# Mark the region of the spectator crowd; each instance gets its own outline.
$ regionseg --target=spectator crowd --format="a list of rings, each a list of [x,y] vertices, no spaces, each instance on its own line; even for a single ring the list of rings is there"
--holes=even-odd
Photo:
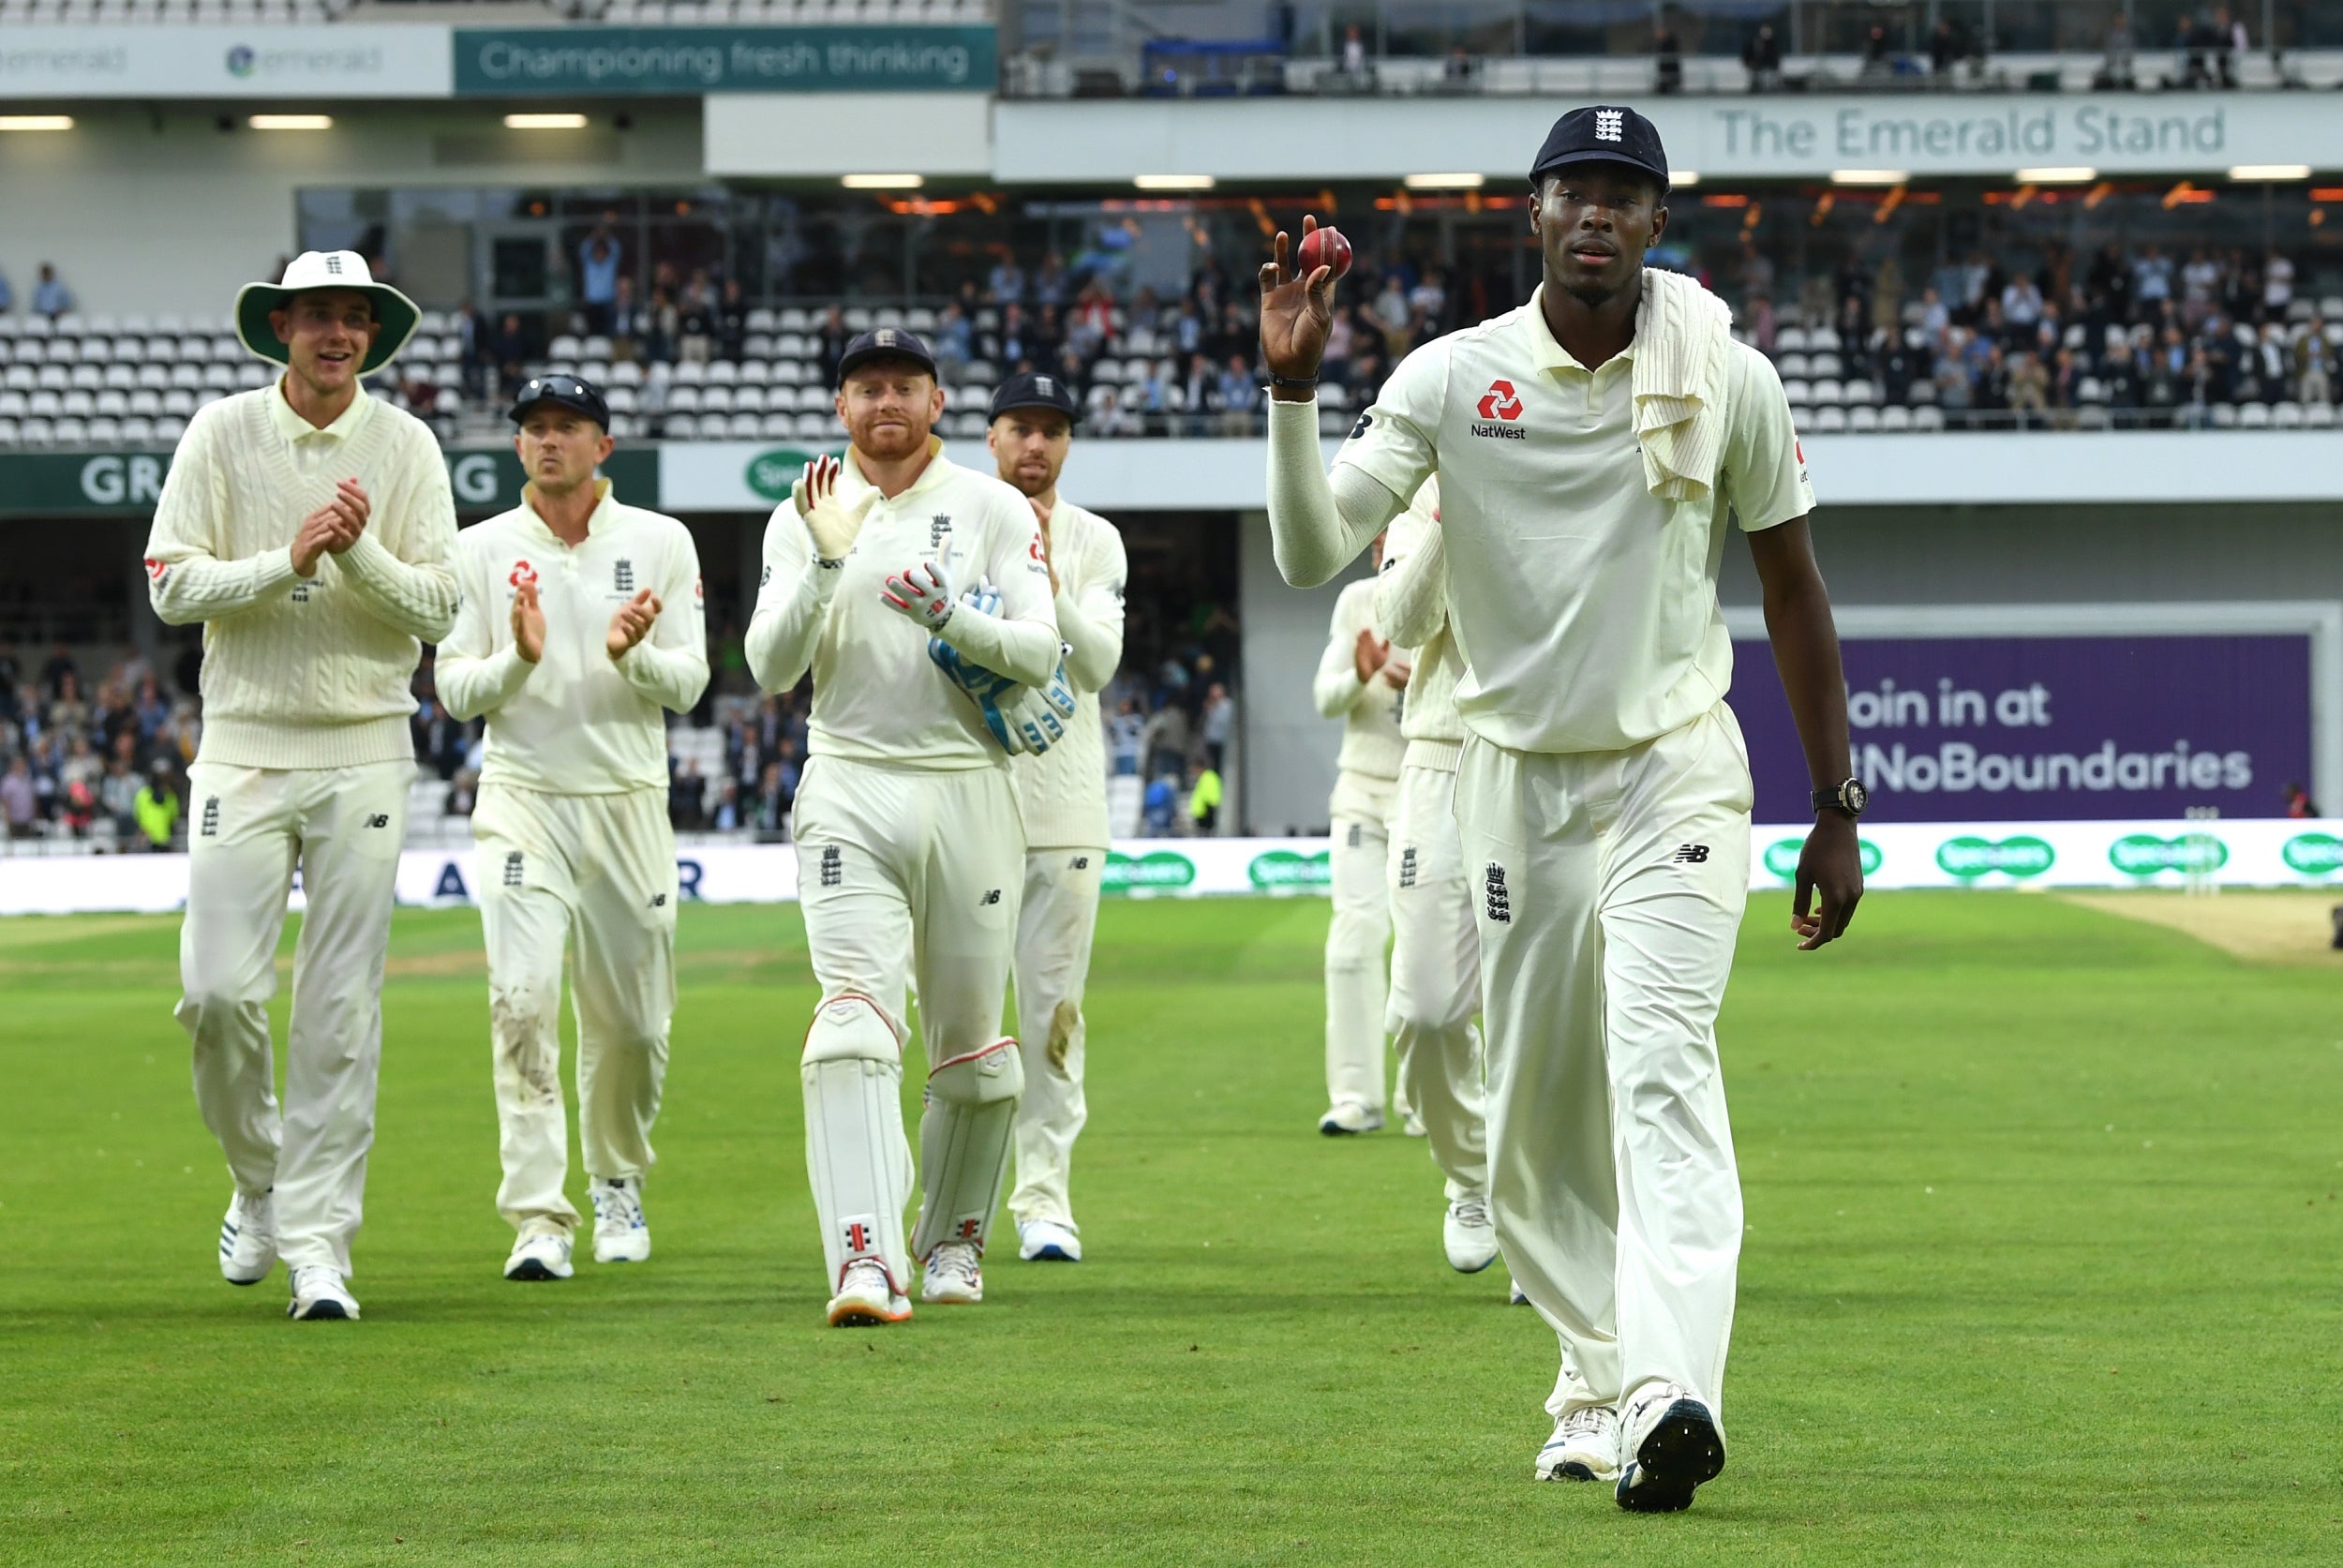
[[[192,760],[201,731],[200,707],[192,694],[197,662],[190,658],[167,676],[135,654],[115,661],[93,680],[69,647],[60,642],[44,658],[0,646],[0,817],[9,840],[84,840],[118,850],[168,849],[184,835],[187,764]]]

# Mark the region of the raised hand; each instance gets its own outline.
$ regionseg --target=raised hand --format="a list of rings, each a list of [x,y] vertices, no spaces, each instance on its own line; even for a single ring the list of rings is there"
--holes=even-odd
[[[523,660],[532,665],[541,661],[544,651],[546,625],[534,580],[528,580],[517,585],[511,608],[510,622],[515,649]]]
[[[1275,237],[1272,260],[1260,269],[1260,326],[1262,359],[1274,376],[1306,381],[1316,378],[1331,327],[1335,276],[1332,268],[1322,264],[1302,278],[1291,270],[1292,242],[1282,230]],[[1318,227],[1314,217],[1304,217],[1305,238]],[[1287,395],[1289,400],[1300,400],[1305,395],[1298,392]],[[1273,387],[1272,396],[1279,396],[1283,390]]]
[[[609,657],[616,662],[648,635],[663,608],[662,601],[651,590],[645,589],[637,591],[633,598],[614,612],[605,636],[605,647]],[[526,590],[534,596],[533,586]]]
[[[1044,563],[1047,569],[1053,597],[1060,591],[1060,580],[1054,565],[1051,530],[1051,507],[1038,497],[1027,497],[1028,503],[1036,515]]]
[[[336,498],[327,508],[336,514],[341,523],[339,542],[328,546],[332,553],[339,554],[351,547],[364,531],[370,518],[370,499],[355,478],[344,478],[337,482]]]
[[[1354,672],[1362,686],[1371,682],[1377,673],[1384,667],[1390,657],[1390,646],[1387,641],[1377,638],[1371,630],[1362,629],[1358,635],[1354,646]]]
[[[869,513],[879,496],[875,488],[867,490],[858,502],[850,506],[839,497],[838,485],[843,464],[837,456],[822,455],[807,467],[793,487],[793,501],[807,528],[817,560],[833,565],[843,560],[851,551]]]
[[[939,634],[951,619],[955,606],[955,597],[941,567],[932,560],[887,576],[880,597],[884,603],[914,620],[932,635]]]

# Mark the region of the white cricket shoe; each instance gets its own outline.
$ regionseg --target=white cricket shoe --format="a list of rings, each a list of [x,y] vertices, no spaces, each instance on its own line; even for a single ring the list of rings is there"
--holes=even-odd
[[[595,1217],[593,1255],[596,1262],[645,1262],[650,1257],[650,1240],[642,1202],[640,1178],[596,1178],[589,1182],[589,1195]]]
[[[1445,1255],[1452,1267],[1461,1273],[1475,1274],[1488,1267],[1498,1256],[1499,1246],[1485,1194],[1468,1194],[1450,1202],[1442,1226]]]
[[[266,1192],[253,1198],[239,1191],[233,1194],[220,1227],[218,1252],[221,1274],[230,1284],[247,1287],[268,1277],[277,1260],[272,1196]]]
[[[1533,1474],[1537,1480],[1575,1481],[1616,1481],[1620,1471],[1619,1417],[1610,1407],[1582,1407],[1563,1415],[1535,1460]]]
[[[828,1321],[830,1326],[873,1326],[904,1321],[913,1315],[910,1301],[895,1292],[885,1267],[874,1260],[865,1259],[850,1263],[843,1272],[838,1292],[828,1303]]]
[[[566,1279],[573,1277],[572,1254],[574,1243],[569,1232],[554,1228],[525,1232],[517,1239],[504,1265],[503,1277],[510,1281],[544,1281]]]
[[[1509,1305],[1516,1307],[1530,1305],[1530,1298],[1517,1280],[1509,1277]]]
[[[974,1305],[982,1301],[982,1288],[978,1251],[973,1244],[962,1242],[943,1242],[934,1247],[926,1262],[920,1300],[937,1305]]]
[[[297,1321],[358,1320],[361,1309],[337,1271],[328,1264],[306,1264],[291,1268],[291,1294],[287,1316]]]
[[[1078,1235],[1069,1226],[1052,1220],[1019,1221],[1020,1258],[1026,1261],[1052,1261],[1077,1262],[1082,1261],[1082,1249]]]
[[[1410,1109],[1406,1112],[1402,1125],[1403,1135],[1411,1138],[1425,1138],[1428,1136],[1427,1129],[1420,1113]]]
[[[1620,1508],[1634,1512],[1674,1512],[1690,1507],[1696,1487],[1714,1478],[1724,1466],[1724,1441],[1708,1407],[1677,1383],[1649,1383],[1628,1398],[1621,1418],[1623,1457],[1615,1497]]]
[[[1319,1124],[1321,1133],[1330,1137],[1364,1134],[1379,1130],[1385,1125],[1381,1113],[1346,1102],[1333,1107],[1322,1115]]]

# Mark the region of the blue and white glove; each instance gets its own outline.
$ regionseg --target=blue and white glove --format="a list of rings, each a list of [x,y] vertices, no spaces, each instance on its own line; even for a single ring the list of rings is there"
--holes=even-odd
[[[939,638],[931,637],[928,651],[933,662],[975,702],[988,730],[1007,754],[1015,755],[1022,750],[1017,732],[1007,717],[1006,708],[1022,689],[1007,678],[969,661]],[[962,595],[960,602],[985,615],[997,614],[1001,600],[997,590],[983,582]]]
[[[1040,755],[1064,738],[1076,709],[1076,700],[1062,656],[1048,682],[1038,687],[1019,687],[1005,709],[1005,717],[1029,754]]]

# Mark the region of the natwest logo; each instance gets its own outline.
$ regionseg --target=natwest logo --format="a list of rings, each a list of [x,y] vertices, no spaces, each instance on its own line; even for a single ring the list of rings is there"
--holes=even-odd
[[[1498,380],[1492,381],[1488,390],[1478,402],[1478,413],[1482,420],[1515,421],[1520,417],[1523,406],[1511,381]]]
[[[532,586],[538,582],[538,573],[526,559],[515,562],[508,577],[509,584],[516,589],[525,586]]]

